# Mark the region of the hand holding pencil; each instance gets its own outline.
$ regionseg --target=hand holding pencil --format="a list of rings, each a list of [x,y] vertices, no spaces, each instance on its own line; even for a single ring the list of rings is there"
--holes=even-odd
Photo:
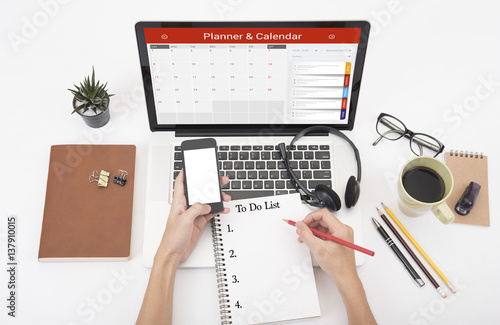
[[[334,280],[347,274],[356,274],[355,258],[353,249],[328,240],[323,240],[317,237],[308,227],[315,228],[324,233],[341,239],[351,243],[354,241],[354,233],[351,227],[345,225],[341,222],[326,209],[321,209],[307,215],[305,219],[296,223],[298,237],[299,242],[306,244],[313,254],[321,268],[327,272]]]

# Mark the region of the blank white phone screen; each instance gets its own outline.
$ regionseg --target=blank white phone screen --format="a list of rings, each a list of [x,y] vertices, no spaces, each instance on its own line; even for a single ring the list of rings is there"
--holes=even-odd
[[[219,183],[219,173],[216,158],[216,153],[215,148],[205,148],[201,149],[184,150],[184,157],[185,173],[187,182],[188,204],[191,205],[197,202],[204,203],[213,203],[221,201]]]

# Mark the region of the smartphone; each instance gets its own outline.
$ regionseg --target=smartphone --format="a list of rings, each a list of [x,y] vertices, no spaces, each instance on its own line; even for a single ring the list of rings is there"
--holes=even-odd
[[[187,140],[181,143],[181,149],[183,161],[185,192],[188,208],[197,202],[207,204],[211,206],[211,213],[220,213],[223,209],[223,202],[221,188],[221,183],[219,173],[219,166],[216,140],[212,138],[207,138],[203,139]]]

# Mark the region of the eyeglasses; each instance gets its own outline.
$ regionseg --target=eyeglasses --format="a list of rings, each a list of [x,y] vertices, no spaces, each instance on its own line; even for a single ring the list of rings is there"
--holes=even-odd
[[[383,138],[394,141],[404,137],[409,138],[410,142],[410,147],[413,153],[418,156],[430,156],[435,157],[444,151],[444,146],[440,141],[433,137],[423,133],[416,133],[408,129],[403,122],[395,117],[385,113],[381,113],[378,117],[376,127],[377,132],[380,136],[373,144],[374,147]]]

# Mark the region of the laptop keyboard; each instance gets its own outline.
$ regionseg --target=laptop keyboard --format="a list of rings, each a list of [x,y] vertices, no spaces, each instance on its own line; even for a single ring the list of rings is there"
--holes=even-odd
[[[231,196],[233,200],[247,198],[295,193],[296,191],[290,180],[288,173],[283,163],[277,145],[218,145],[219,168],[221,176],[227,176],[231,181],[227,184],[222,186],[223,191]],[[290,165],[297,176],[308,189],[312,191],[319,183],[332,187],[332,167],[330,153],[330,145],[294,145],[291,149]],[[174,181],[182,168],[182,156],[180,146],[174,146]]]

